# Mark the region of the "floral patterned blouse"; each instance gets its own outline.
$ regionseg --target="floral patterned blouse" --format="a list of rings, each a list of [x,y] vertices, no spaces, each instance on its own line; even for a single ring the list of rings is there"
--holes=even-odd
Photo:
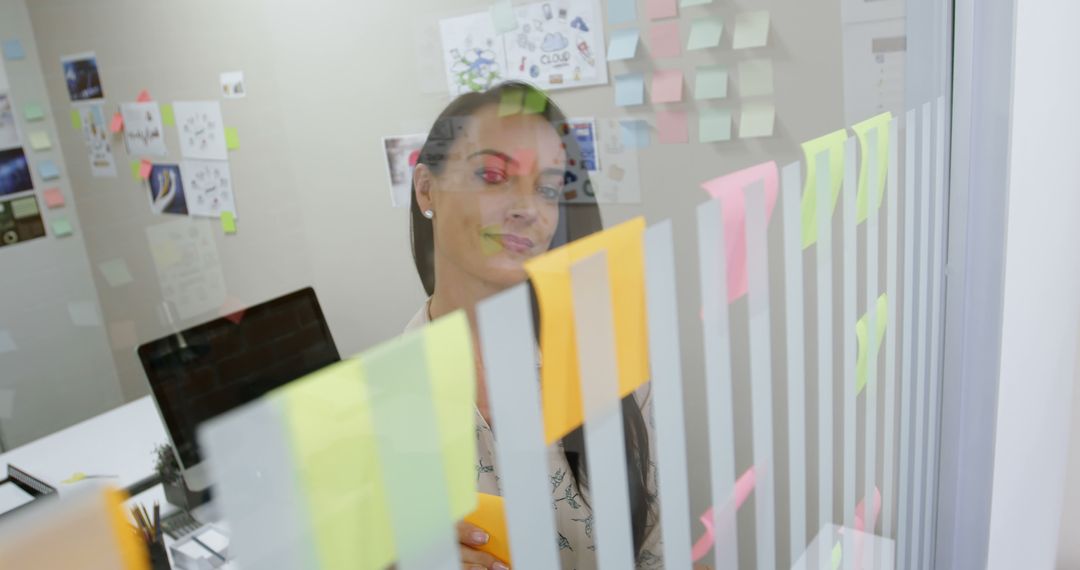
[[[552,507],[555,513],[558,546],[563,570],[593,570],[597,567],[593,530],[593,517],[591,509],[582,499],[581,491],[568,464],[561,441],[548,447],[548,473],[551,486]],[[477,409],[475,414],[477,447],[477,491],[501,496],[499,475],[496,469],[494,432]],[[661,534],[656,516],[659,507],[649,517],[647,534],[636,564],[638,570],[663,569]],[[654,442],[654,432],[649,383],[634,394],[641,406],[650,440]],[[407,325],[406,332],[420,327],[428,323],[428,306],[426,302]],[[656,480],[655,445],[650,447],[650,469],[648,487],[655,494]]]

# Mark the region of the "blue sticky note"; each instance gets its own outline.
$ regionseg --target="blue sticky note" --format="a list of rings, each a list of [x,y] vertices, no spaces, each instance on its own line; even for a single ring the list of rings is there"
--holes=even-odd
[[[640,35],[638,29],[634,28],[628,28],[626,29],[616,30],[612,34],[608,50],[608,61],[614,61],[630,59],[635,57]]]
[[[17,39],[12,39],[3,41],[3,53],[6,60],[20,60],[25,58],[25,52],[21,41]]]
[[[617,106],[621,106],[640,105],[644,103],[644,76],[640,73],[632,73],[615,76],[615,97]]]
[[[38,167],[40,177],[44,180],[52,180],[60,177],[60,172],[55,163],[51,160],[46,159],[39,162]]]
[[[649,124],[644,120],[638,119],[620,120],[621,141],[624,147],[632,149],[638,149],[647,148],[650,144],[650,139]]]
[[[635,21],[637,19],[636,10],[636,0],[609,0],[608,5],[608,22],[611,24],[618,24]]]

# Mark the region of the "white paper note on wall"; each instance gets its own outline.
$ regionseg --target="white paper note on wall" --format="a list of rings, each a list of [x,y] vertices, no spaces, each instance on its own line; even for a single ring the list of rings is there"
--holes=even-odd
[[[225,302],[226,290],[224,277],[210,222],[181,219],[147,227],[146,232],[150,249],[153,255],[163,299],[171,304],[176,315],[185,319],[216,310]]]

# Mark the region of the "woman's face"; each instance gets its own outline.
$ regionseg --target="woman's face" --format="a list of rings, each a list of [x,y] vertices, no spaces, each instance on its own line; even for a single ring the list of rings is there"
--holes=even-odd
[[[559,202],[564,182],[566,155],[560,138],[553,127],[542,116],[516,114],[500,118],[497,105],[487,105],[455,126],[454,140],[442,172],[435,176],[425,165],[418,165],[415,174],[417,198],[421,211],[432,209],[437,270],[439,264],[450,264],[439,274],[468,276],[501,289],[525,280],[524,261],[548,250],[559,220]]]

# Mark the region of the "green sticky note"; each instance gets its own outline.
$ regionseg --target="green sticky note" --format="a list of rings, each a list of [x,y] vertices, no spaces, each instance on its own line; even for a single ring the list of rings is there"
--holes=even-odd
[[[770,95],[774,92],[773,83],[773,70],[772,61],[768,59],[755,59],[751,60],[740,61],[738,65],[739,79],[739,95],[746,97],[764,95]]]
[[[725,98],[727,95],[728,77],[728,69],[724,66],[706,66],[697,68],[695,88],[694,96],[696,100],[719,98]]]
[[[875,210],[880,207],[884,194],[887,179],[890,133],[890,126],[892,118],[891,112],[886,112],[851,126],[857,137],[862,158],[860,163],[856,204],[856,223],[860,223],[867,219],[869,208],[869,173],[870,139],[871,135],[876,133],[876,147],[875,156],[877,172],[876,178],[873,182],[873,187],[877,192]]]
[[[143,179],[140,172],[141,168],[141,161],[137,160],[133,160],[130,165],[131,173],[133,180],[141,182]]]
[[[809,247],[817,241],[817,165],[818,155],[824,152],[828,153],[829,174],[831,195],[830,217],[836,206],[843,180],[844,160],[844,143],[847,138],[846,129],[839,130],[802,144],[806,167],[806,176],[801,204],[802,230],[803,248]]]
[[[525,91],[524,112],[527,114],[537,114],[542,113],[546,110],[547,102],[547,98],[543,91],[535,88],[530,88]]]
[[[856,324],[857,349],[856,382],[857,393],[861,393],[867,382],[869,345],[867,340],[869,313],[860,318]],[[887,294],[881,294],[878,299],[876,305],[875,327],[876,331],[875,346],[875,355],[879,353],[887,327],[888,319],[888,299]]]
[[[692,23],[689,37],[687,45],[687,50],[695,50],[711,48],[718,46],[721,38],[723,26],[721,18],[699,18]]]
[[[458,311],[433,322],[424,330],[428,368],[442,448],[450,502],[451,515],[456,519],[463,518],[476,509],[476,451],[475,426],[476,376],[469,324],[464,312]]]
[[[832,550],[831,556],[832,570],[839,570],[842,560],[843,556],[841,542],[838,541]]]
[[[717,109],[705,109],[699,115],[699,140],[704,143],[709,142],[727,141],[731,139],[731,127],[732,123],[731,112],[727,110]]]
[[[171,104],[161,104],[160,109],[161,121],[164,126],[175,126],[175,117],[173,107]]]
[[[225,136],[227,148],[229,150],[234,150],[238,149],[240,145],[239,143],[238,130],[234,127],[225,127]]]
[[[76,109],[72,109],[70,113],[70,120],[73,130],[79,131],[82,130],[82,120],[80,112]]]
[[[525,95],[525,90],[516,88],[510,88],[501,91],[499,108],[498,113],[500,117],[512,115],[521,114]]]
[[[52,226],[54,234],[58,237],[70,236],[73,232],[71,224],[66,218],[57,218],[52,221]]]
[[[320,567],[335,570],[384,568],[395,560],[394,541],[390,533],[389,512],[372,423],[371,403],[359,360],[349,359],[330,366],[287,385],[269,396],[281,405],[285,418],[299,483],[305,499]]]
[[[703,5],[709,4],[713,2],[713,0],[680,0],[680,6],[685,7]]]
[[[775,121],[775,108],[773,102],[751,102],[743,105],[740,117],[740,127],[739,134],[740,138],[752,138],[773,136]]]
[[[491,9],[491,15],[496,33],[501,34],[517,29],[518,23],[511,0],[496,0]]]
[[[27,121],[35,121],[43,119],[44,115],[44,112],[40,105],[36,104],[29,104],[24,107],[24,115]]]
[[[233,213],[229,211],[222,211],[220,218],[220,223],[225,234],[235,234],[237,230],[236,225],[235,217]]]

